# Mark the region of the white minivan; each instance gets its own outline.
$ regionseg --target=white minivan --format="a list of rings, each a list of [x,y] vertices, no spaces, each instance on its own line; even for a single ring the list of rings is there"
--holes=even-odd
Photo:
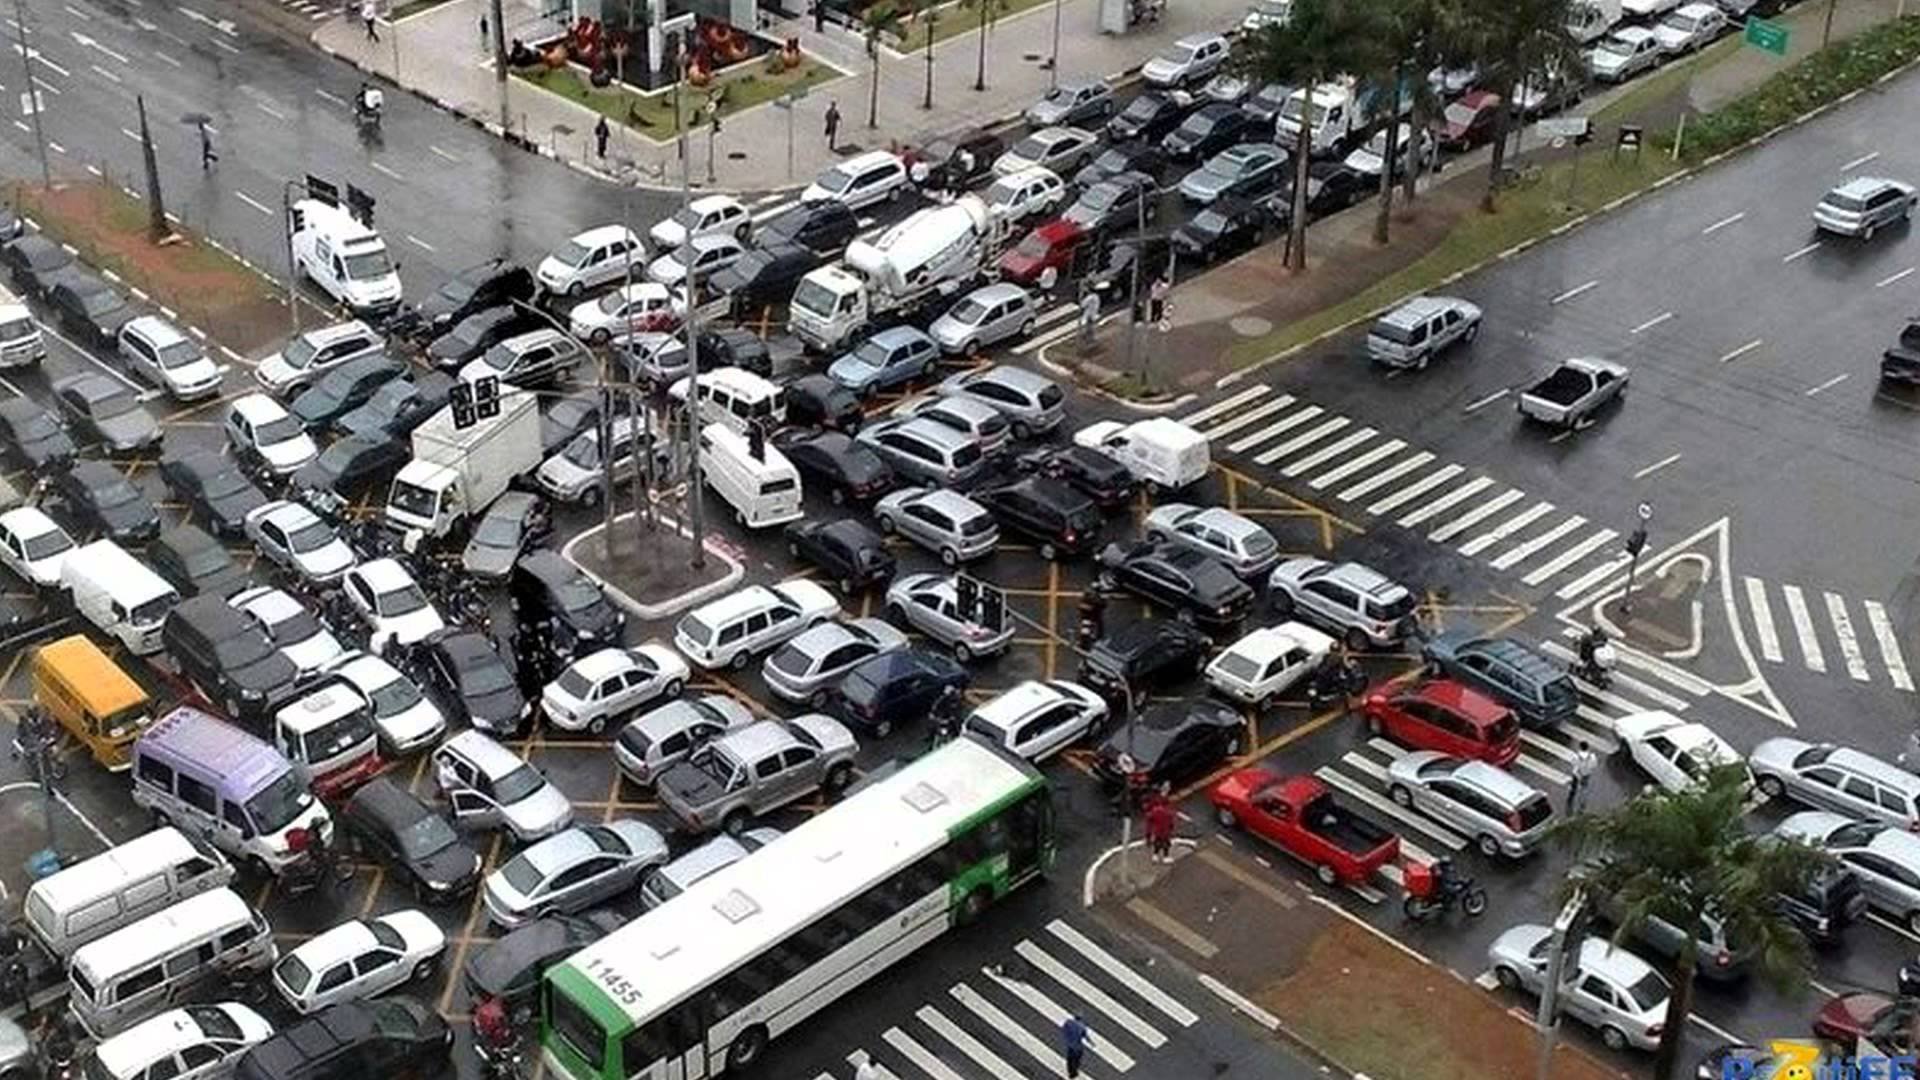
[[[684,407],[691,391],[698,399],[700,423],[721,423],[738,434],[745,435],[753,424],[760,423],[763,433],[770,433],[785,423],[786,403],[783,388],[761,376],[738,367],[721,367],[699,373],[695,389],[690,377],[682,377],[668,388],[669,397]]]
[[[759,457],[753,455],[749,440],[720,423],[709,423],[701,432],[699,446],[700,462],[705,482],[733,508],[737,522],[748,528],[764,528],[798,520],[803,516],[801,479],[795,466],[770,442],[763,443]]]
[[[102,539],[67,552],[61,563],[61,584],[69,593],[76,610],[91,623],[120,642],[132,653],[148,656],[161,650],[161,631],[166,615],[181,598],[172,585],[111,540]]]
[[[380,234],[353,217],[346,209],[311,198],[295,202],[289,209],[288,225],[293,262],[300,274],[313,282],[323,293],[358,316],[385,316],[398,309],[403,291],[396,267]]]
[[[188,898],[227,885],[235,875],[232,865],[217,853],[197,846],[176,828],[162,826],[36,882],[27,891],[22,913],[29,931],[56,957],[66,958],[87,943]]]
[[[71,1011],[90,1034],[103,1038],[123,1030],[185,998],[207,978],[232,977],[269,968],[278,956],[270,926],[231,889],[221,888],[195,896],[83,946],[75,954],[68,970]]]

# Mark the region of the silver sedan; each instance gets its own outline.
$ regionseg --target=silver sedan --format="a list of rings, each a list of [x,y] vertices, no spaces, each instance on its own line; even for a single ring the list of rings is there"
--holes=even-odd
[[[1011,338],[1030,336],[1035,326],[1036,307],[1030,292],[1016,284],[1001,282],[978,288],[965,296],[930,326],[928,333],[946,354],[971,355],[983,348]]]
[[[530,846],[489,875],[484,884],[484,903],[494,923],[510,929],[547,914],[578,912],[629,889],[644,872],[665,862],[669,853],[665,841],[655,829],[639,821],[623,820],[601,825],[573,827]]]
[[[1219,560],[1244,579],[1264,573],[1279,561],[1280,551],[1277,542],[1269,531],[1250,519],[1221,507],[1205,507],[1168,502],[1155,508],[1143,523],[1144,538],[1151,543],[1165,543],[1191,549]]]
[[[849,670],[869,658],[907,646],[906,635],[880,618],[866,618],[844,623],[835,621],[818,624],[775,650],[763,663],[763,674],[770,690],[785,700],[823,706],[827,690]]]

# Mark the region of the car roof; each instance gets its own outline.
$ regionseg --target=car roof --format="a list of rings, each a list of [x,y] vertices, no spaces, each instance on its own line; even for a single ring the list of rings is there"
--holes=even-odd
[[[910,433],[949,452],[975,444],[979,441],[972,435],[927,418],[915,416],[906,419],[901,423],[892,426],[892,430]]]
[[[883,150],[871,150],[845,159],[831,168],[844,172],[858,172],[884,163],[900,164],[900,158],[891,152]]]
[[[157,348],[165,348],[186,339],[186,335],[178,328],[160,316],[154,315],[143,315],[130,320],[123,328],[123,332],[139,335]]]
[[[693,199],[689,205],[690,209],[702,215],[724,208],[741,206],[740,201],[732,196],[723,194],[710,194]]]
[[[1637,26],[1618,27],[1611,31],[1609,36],[1628,43],[1636,43],[1653,36],[1651,29]]]
[[[1427,680],[1417,685],[1411,692],[1411,696],[1445,707],[1479,726],[1487,726],[1509,718],[1511,714],[1507,708],[1466,686],[1450,679],[1441,678]]]
[[[573,242],[584,247],[593,247],[630,237],[632,233],[622,224],[610,224],[595,227],[579,232],[571,238]]]
[[[1202,32],[1183,36],[1175,42],[1176,45],[1185,46],[1191,48],[1217,41],[1222,39],[1222,35],[1214,32]]]
[[[1872,195],[1893,184],[1886,178],[1871,176],[1861,176],[1853,178],[1834,188],[1832,193],[1862,198]]]
[[[1008,364],[996,364],[972,375],[966,382],[970,385],[979,382],[993,382],[1034,396],[1054,384],[1050,379],[1029,370]],[[1020,287],[1010,284],[999,286],[1011,292],[1025,293]]]
[[[1033,230],[1034,234],[1049,242],[1057,242],[1077,236],[1085,231],[1083,226],[1076,222],[1065,218],[1056,218],[1041,224]]]
[[[318,327],[303,331],[299,336],[307,338],[313,344],[324,345],[339,338],[357,334],[373,337],[373,332],[367,324],[359,320],[350,320],[344,322]]]
[[[402,588],[413,583],[412,577],[396,558],[386,557],[359,564],[350,571],[363,581],[378,594]]]
[[[780,596],[767,587],[759,585],[749,585],[695,608],[692,613],[702,621],[717,626],[734,620],[755,611],[784,602]]]
[[[1009,282],[997,282],[973,290],[965,296],[983,304],[993,304],[1019,296],[1029,296],[1027,290],[1016,284]]]
[[[297,615],[306,609],[296,598],[278,587],[267,585],[247,589],[228,598],[232,604],[270,625],[284,621]]]
[[[289,500],[279,500],[266,504],[256,511],[261,521],[269,521],[287,531],[302,527],[311,522],[319,520],[317,515],[308,507],[301,503]]]
[[[759,758],[771,752],[800,745],[799,741],[786,725],[776,720],[761,720],[722,736],[718,741],[743,758]]]
[[[442,749],[454,752],[471,763],[490,777],[497,779],[512,772],[524,764],[523,760],[499,742],[479,731],[469,729],[458,733],[441,744]]]
[[[1494,657],[1502,662],[1518,669],[1527,676],[1544,681],[1551,681],[1564,675],[1565,669],[1536,651],[1513,639],[1501,637],[1478,637],[1459,642],[1455,652],[1471,651]]]
[[[0,527],[26,539],[61,530],[60,526],[42,510],[35,506],[20,506],[0,514]]]
[[[1603,938],[1589,937],[1582,942],[1579,960],[1582,970],[1599,974],[1623,986],[1629,986],[1654,973],[1652,967],[1639,957],[1626,949],[1614,946]]]
[[[633,721],[634,727],[658,740],[704,718],[706,714],[696,706],[703,705],[716,711],[737,712],[744,708],[727,695],[710,693],[672,701],[644,713]]]
[[[957,394],[946,394],[928,400],[911,415],[924,416],[928,411],[939,410],[947,412],[970,426],[991,424],[1002,416],[998,410],[982,402]]]
[[[1409,329],[1459,305],[1449,298],[1419,296],[1411,299],[1381,317],[1379,323]]]
[[[53,384],[55,391],[63,393],[69,390],[76,390],[91,403],[127,393],[123,385],[96,371],[83,371],[58,380]]]
[[[963,494],[946,488],[928,488],[915,495],[910,501],[927,505],[960,521],[990,514],[985,508]]]
[[[597,681],[617,672],[622,672],[637,666],[633,655],[624,649],[616,648],[604,648],[575,659],[570,666],[578,674],[584,678]]]
[[[528,863],[545,875],[550,875],[600,851],[599,846],[583,827],[575,826],[539,841],[522,852]]]
[[[1910,794],[1920,790],[1920,778],[1873,756],[1847,747],[1840,747],[1826,758],[1826,763],[1837,766]]]
[[[1516,806],[1530,798],[1541,794],[1537,790],[1504,769],[1480,760],[1466,760],[1459,763],[1452,773],[1452,777],[1473,786],[1508,807]]]
[[[1331,638],[1317,630],[1299,623],[1284,623],[1278,626],[1260,627],[1246,634],[1226,650],[1258,662],[1271,660],[1297,645],[1308,648],[1329,649],[1332,643]]]
[[[1004,731],[1021,719],[1053,704],[1068,699],[1061,691],[1039,680],[1027,680],[1003,692],[974,709],[972,716]]]

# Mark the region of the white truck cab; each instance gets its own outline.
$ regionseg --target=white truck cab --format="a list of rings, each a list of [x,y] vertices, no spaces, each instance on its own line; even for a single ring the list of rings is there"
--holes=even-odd
[[[1335,156],[1342,153],[1355,134],[1364,129],[1368,119],[1350,84],[1342,81],[1323,83],[1312,88],[1309,119],[1311,154],[1315,157]],[[1291,152],[1298,144],[1302,111],[1307,108],[1308,92],[1304,88],[1295,91],[1284,104],[1276,120],[1276,141]]]
[[[397,309],[403,293],[397,269],[380,234],[361,222],[343,208],[313,199],[298,200],[289,209],[289,226],[294,262],[300,273],[315,283],[324,293],[359,316],[383,316]]]
[[[843,263],[819,268],[802,277],[790,306],[789,327],[807,348],[825,352],[837,351],[861,334],[876,318],[936,296],[956,293],[979,273],[1007,230],[979,197],[968,195],[947,204],[916,212],[871,241],[856,240],[848,246]]]
[[[394,475],[384,513],[387,524],[401,531],[443,538],[461,520],[481,512],[515,479],[539,467],[542,449],[540,415],[533,393],[511,390],[501,395],[497,414],[463,428],[456,426],[451,405],[425,420],[411,435],[412,458]]]
[[[46,356],[46,350],[42,334],[30,310],[24,302],[4,286],[0,286],[0,369],[36,365]]]

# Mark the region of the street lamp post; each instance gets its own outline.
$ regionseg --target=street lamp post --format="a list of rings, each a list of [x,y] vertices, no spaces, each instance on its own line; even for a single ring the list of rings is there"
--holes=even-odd
[[[687,420],[690,446],[687,488],[688,513],[692,536],[692,548],[689,565],[696,570],[705,567],[702,472],[699,454],[699,401],[697,392],[699,373],[698,344],[698,285],[694,266],[688,265],[683,283],[686,297],[686,314],[684,325],[688,375]],[[678,132],[682,204],[683,208],[691,208],[691,193],[685,124],[680,124]],[[687,75],[687,61],[683,51],[679,77],[683,82]]]
[[[937,9],[930,5],[925,8],[926,25],[925,30],[926,41],[924,49],[925,69],[924,90],[922,109],[931,110],[933,106],[933,83],[934,61],[933,48],[938,16]]]
[[[1059,64],[1059,52],[1061,31],[1062,9],[1063,5],[1062,0],[1055,0],[1053,7],[1053,14],[1051,38],[1051,51],[1046,65],[1049,75],[1049,91],[1058,87],[1057,79]]]

